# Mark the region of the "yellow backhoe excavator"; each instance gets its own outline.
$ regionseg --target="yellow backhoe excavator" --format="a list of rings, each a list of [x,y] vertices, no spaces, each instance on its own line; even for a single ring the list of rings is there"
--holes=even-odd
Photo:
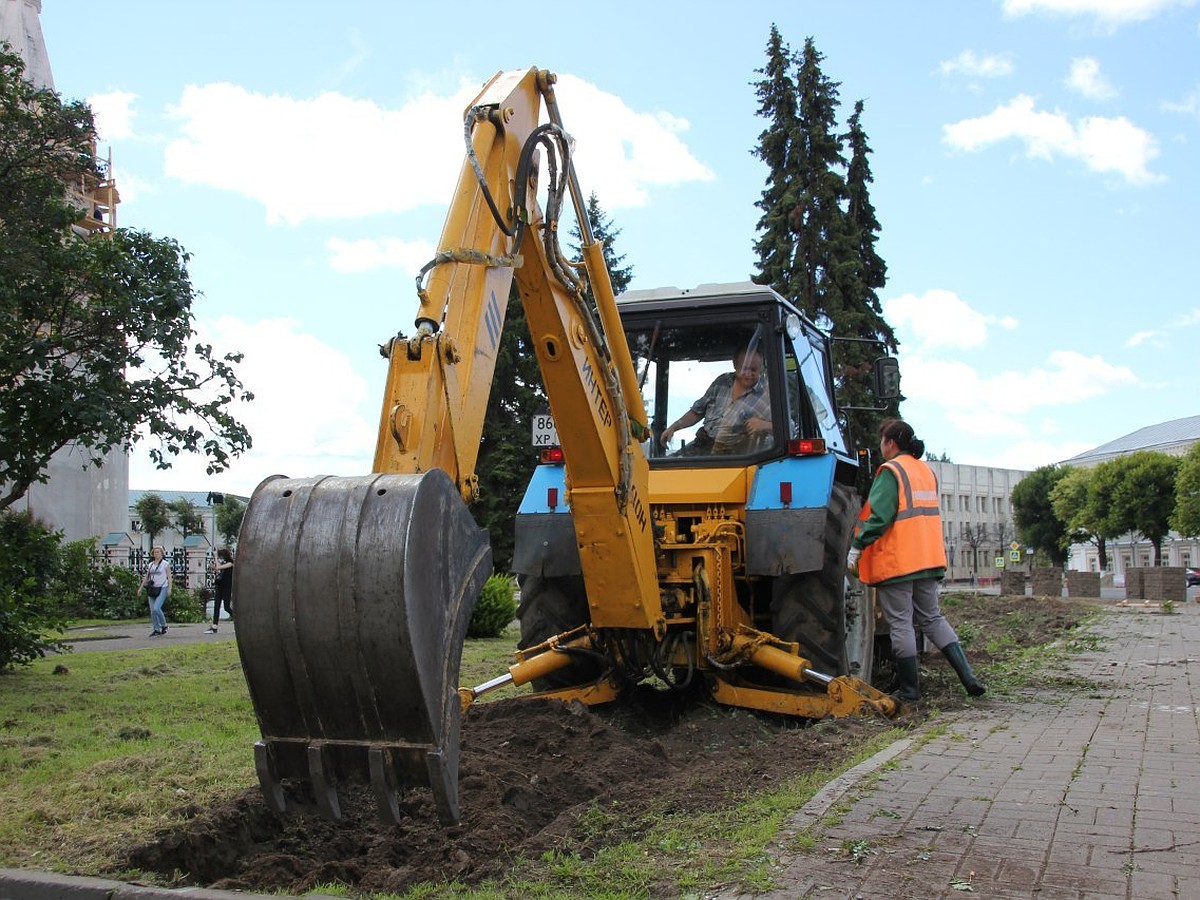
[[[702,683],[719,703],[805,717],[895,713],[895,702],[869,685],[874,625],[870,596],[845,578],[845,557],[857,508],[858,457],[838,419],[826,336],[768,287],[735,284],[614,296],[601,247],[591,233],[549,71],[532,69],[495,75],[465,111],[466,155],[436,256],[417,277],[419,309],[413,334],[388,341],[389,369],[372,476],[270,478],[256,489],[242,523],[235,581],[238,647],[261,731],[254,758],[263,795],[277,812],[314,807],[326,817],[340,817],[339,782],[369,782],[383,819],[399,820],[398,789],[428,785],[445,824],[460,820],[457,779],[461,712],[480,695],[501,684],[533,684],[535,695],[607,703],[628,684],[651,679],[667,688]],[[546,450],[517,516],[514,568],[521,578],[521,643],[510,672],[476,688],[459,688],[459,661],[474,602],[492,566],[488,541],[466,508],[479,492],[475,466],[510,288],[515,276],[550,406],[536,439]],[[583,264],[564,259],[558,241],[561,214],[569,197],[583,240]],[[725,388],[753,405],[722,415],[683,414]],[[749,367],[758,371],[750,389],[730,386]],[[895,374],[886,358],[876,371],[880,384]],[[541,170],[546,198],[544,210],[535,199]],[[673,439],[699,423],[681,447]]]

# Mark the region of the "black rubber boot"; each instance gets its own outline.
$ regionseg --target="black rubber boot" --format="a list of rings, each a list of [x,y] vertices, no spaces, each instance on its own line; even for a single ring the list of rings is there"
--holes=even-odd
[[[971,696],[975,697],[983,695],[986,691],[986,686],[976,678],[959,642],[954,642],[941,649],[943,653],[957,674],[967,693]]]
[[[897,687],[892,693],[896,699],[905,702],[917,702],[920,698],[918,657],[895,658],[896,682]]]

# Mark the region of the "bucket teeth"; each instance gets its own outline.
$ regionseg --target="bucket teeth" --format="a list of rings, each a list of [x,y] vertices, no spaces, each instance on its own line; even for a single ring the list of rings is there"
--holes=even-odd
[[[288,811],[285,796],[271,760],[269,747],[262,740],[254,743],[254,756],[256,772],[262,793],[269,808],[278,815],[283,815]]]
[[[310,744],[306,749],[309,776],[309,780],[317,807],[322,817],[337,822],[342,818],[340,805],[336,789],[328,776],[323,747]]]
[[[376,801],[378,814],[381,821],[391,824],[400,822],[399,808],[394,779],[391,774],[390,754],[384,749],[379,747],[373,747],[368,750],[368,760],[370,781]]]

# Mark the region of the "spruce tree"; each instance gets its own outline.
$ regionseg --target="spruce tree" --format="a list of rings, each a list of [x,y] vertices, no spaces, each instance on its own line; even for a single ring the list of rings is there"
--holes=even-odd
[[[845,136],[837,134],[838,85],[821,72],[822,57],[810,36],[798,58],[789,50],[773,24],[767,48],[767,66],[757,71],[765,77],[756,83],[760,114],[769,121],[753,153],[768,165],[767,184],[757,204],[763,212],[758,224],[756,282],[771,286],[834,336],[861,339],[835,344],[832,360],[842,406],[874,406],[868,386],[872,359],[895,348],[895,336],[883,317],[877,292],[886,282],[886,265],[874,249],[880,227],[869,197],[869,146],[861,124],[862,102],[857,103]],[[852,433],[859,444],[868,445],[881,414],[852,409],[847,412]],[[845,160],[843,139],[850,144],[851,160]]]
[[[621,229],[613,227],[611,220],[601,206],[596,193],[592,192],[589,196],[586,208],[586,213],[594,239],[602,243],[603,254],[614,293],[618,295],[626,290],[632,279],[633,266],[621,266],[627,256],[616,254],[614,247],[616,238],[621,234]],[[572,226],[571,234],[573,241],[570,247],[576,257],[582,257],[582,233],[577,223]],[[586,293],[594,308],[594,301],[589,284]]]
[[[752,152],[767,166],[767,183],[756,205],[762,212],[757,228],[759,236],[753,245],[758,259],[758,272],[754,277],[756,283],[773,286],[779,291],[791,282],[795,253],[795,237],[790,224],[790,214],[796,203],[794,192],[799,182],[791,170],[794,155],[792,149],[799,131],[796,86],[791,74],[796,60],[773,23],[767,47],[767,65],[756,71],[764,77],[754,84],[759,101],[758,114],[767,120],[768,126],[759,134],[758,145]]]
[[[837,336],[852,337],[873,343],[845,342],[837,345],[834,355],[844,405],[864,407],[876,405],[868,384],[872,361],[879,356],[897,352],[897,341],[893,330],[884,318],[878,292],[886,285],[887,265],[875,249],[881,227],[870,199],[869,185],[873,180],[868,157],[872,152],[861,124],[864,101],[858,100],[848,121],[848,131],[844,138],[851,152],[846,182],[848,202],[847,217],[855,247],[854,254],[857,262],[854,284],[846,286],[845,295],[848,301],[837,324]],[[862,443],[869,443],[883,417],[896,414],[897,400],[889,402],[887,412],[877,413],[861,410],[848,411],[854,432]]]
[[[798,64],[796,79],[798,121],[790,154],[789,174],[794,180],[792,206],[784,211],[797,248],[789,281],[775,287],[822,327],[830,329],[837,325],[836,315],[846,306],[839,290],[856,274],[851,254],[850,236],[842,204],[846,199],[846,188],[842,173],[845,167],[840,138],[835,132],[839,85],[825,76],[820,69],[822,58],[811,37],[806,39]]]

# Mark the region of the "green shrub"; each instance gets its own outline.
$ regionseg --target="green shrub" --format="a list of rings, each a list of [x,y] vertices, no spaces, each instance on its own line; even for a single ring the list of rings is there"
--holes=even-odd
[[[138,590],[139,576],[126,567],[114,565],[99,557],[92,540],[82,540],[63,545],[60,551],[60,570],[54,586],[54,597],[62,614],[70,618],[102,618],[118,620],[147,616],[148,609],[144,594]]]
[[[517,606],[515,595],[515,583],[511,576],[495,574],[486,581],[472,615],[467,634],[469,638],[499,637],[515,617]]]
[[[0,673],[18,664],[24,665],[51,652],[63,649],[62,639],[49,636],[64,631],[67,622],[53,596],[53,586],[59,575],[61,533],[52,531],[36,522],[27,512],[0,511]]]
[[[145,593],[139,591],[140,578],[135,572],[125,566],[113,565],[105,561],[92,570],[88,601],[90,612],[89,617],[122,620],[144,617],[149,613]]]
[[[192,623],[204,621],[205,617],[205,606],[203,596],[199,589],[190,589],[178,584],[174,584],[164,606],[164,612],[169,622],[180,623]],[[145,599],[143,593],[143,607],[145,608]]]

